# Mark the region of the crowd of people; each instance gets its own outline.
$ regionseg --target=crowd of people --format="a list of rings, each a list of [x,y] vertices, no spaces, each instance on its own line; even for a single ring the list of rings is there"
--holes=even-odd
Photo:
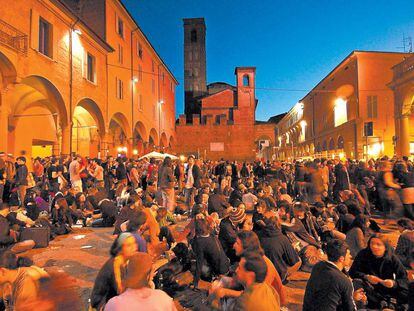
[[[173,298],[191,309],[250,310],[279,310],[287,307],[289,299],[284,288],[298,269],[311,274],[304,293],[303,310],[342,310],[375,309],[407,310],[414,307],[414,286],[410,274],[414,266],[414,166],[408,158],[383,158],[366,162],[335,159],[318,159],[288,162],[275,161],[244,163],[233,161],[208,161],[189,156],[186,163],[166,157],[162,160],[142,158],[109,157],[103,160],[86,158],[76,155],[63,157],[35,158],[30,173],[25,158],[0,153],[0,285],[5,309],[35,302],[64,307],[62,296],[40,292],[41,284],[49,287],[54,278],[27,258],[15,255],[36,246],[33,240],[20,238],[26,227],[47,228],[51,238],[70,233],[77,227],[113,227],[114,241],[107,261],[98,273],[90,298],[90,307],[99,310],[123,310],[127,308],[147,310],[175,310]],[[187,270],[194,276],[188,287],[178,285],[176,277]],[[394,228],[399,237],[394,249],[387,240],[385,226]],[[168,263],[160,267],[155,264],[161,258],[169,258]],[[210,284],[208,291],[203,290],[203,281]],[[74,291],[73,287],[64,289],[69,293]]]

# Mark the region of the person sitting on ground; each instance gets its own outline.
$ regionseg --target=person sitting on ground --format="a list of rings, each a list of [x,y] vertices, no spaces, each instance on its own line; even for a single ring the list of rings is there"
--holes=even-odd
[[[355,218],[355,216],[354,216],[348,212],[348,209],[346,205],[341,203],[336,206],[336,210],[338,213],[339,217],[337,222],[336,225],[337,230],[345,234],[347,233],[351,226],[351,225]]]
[[[313,267],[310,278],[307,283],[304,297],[303,306],[303,311],[324,310],[356,310],[354,299],[360,301],[366,301],[366,297],[362,288],[354,292],[352,283],[348,276],[342,271],[350,265],[352,259],[349,248],[344,241],[333,239],[327,243],[326,249],[328,261],[322,261],[318,263]]]
[[[414,255],[414,222],[407,218],[402,218],[397,221],[398,228],[401,234],[399,237],[395,251],[395,253],[398,257],[404,266],[411,270],[410,264],[411,262],[411,256]]]
[[[23,241],[18,243],[18,232],[12,229],[9,220],[9,215],[10,211],[9,206],[5,203],[0,203],[0,249],[10,249],[14,253],[18,253],[26,251],[31,249],[35,246],[35,242],[32,240]]]
[[[157,214],[156,219],[160,228],[160,232],[159,237],[160,241],[163,241],[164,238],[166,238],[167,243],[170,249],[171,249],[175,240],[169,227],[169,225],[174,224],[175,224],[175,220],[172,214],[165,208],[160,208],[157,210]]]
[[[237,236],[237,232],[241,229],[246,218],[245,210],[243,209],[233,208],[228,217],[222,220],[220,224],[219,239],[227,256],[232,264],[238,261],[238,258],[235,253],[233,246],[236,241]]]
[[[197,287],[200,278],[207,281],[211,281],[214,277],[222,274],[226,274],[229,270],[229,261],[217,237],[211,234],[211,229],[206,219],[196,219],[195,224],[195,232],[196,236],[192,242],[192,248],[194,251],[196,258],[196,268],[194,278],[194,287]]]
[[[142,227],[145,223],[147,218],[146,214],[142,211],[137,212],[137,217],[130,220],[127,225],[126,231],[132,234],[135,238],[139,253],[140,252],[147,252],[147,243],[145,239],[143,238],[141,230]]]
[[[0,253],[0,288],[2,288],[3,299],[5,300],[6,310],[20,310],[29,302],[36,298],[39,293],[38,287],[39,285],[39,279],[46,277],[49,275],[42,269],[36,266],[24,267],[19,266],[17,256],[10,251],[7,250]]]
[[[265,255],[260,243],[259,239],[254,232],[243,230],[238,233],[234,248],[237,256],[242,257],[244,253],[258,254],[264,257],[267,267],[267,272],[265,282],[269,285],[273,286],[279,295],[281,305],[285,305],[287,303],[285,291],[282,281],[275,267],[269,258]],[[242,293],[242,291],[233,290],[236,288],[237,279],[232,279],[227,277],[223,277],[213,283],[211,293],[215,293],[217,297],[239,297]]]
[[[153,311],[164,310],[175,311],[176,309],[172,298],[167,295],[166,293],[158,289],[152,289],[149,284],[152,280],[153,275],[152,270],[152,260],[151,256],[145,253],[137,253],[130,257],[127,266],[127,272],[125,278],[125,292],[116,297],[111,298],[105,307],[105,311],[118,311],[127,309],[134,310],[144,310]]]
[[[388,242],[383,236],[378,235],[374,235],[368,240],[367,247],[359,252],[354,261],[349,272],[350,276],[354,279],[358,279],[362,284],[368,298],[368,303],[367,308],[376,309],[387,306],[391,303],[390,298],[396,299],[399,304],[406,304],[408,301],[408,284],[407,273],[404,267],[398,258],[394,253]]]
[[[127,201],[125,206],[122,207],[119,213],[116,218],[116,220],[114,226],[114,230],[113,234],[118,234],[122,232],[121,227],[122,224],[136,217],[138,210],[136,207],[134,199],[130,197]]]
[[[350,227],[350,228],[346,234],[346,241],[349,248],[351,252],[353,259],[362,249],[366,248],[367,236],[369,228],[370,223],[368,217],[362,214],[358,214],[355,218]]]
[[[111,246],[110,253],[111,257],[106,262],[100,270],[96,278],[90,299],[91,307],[100,311],[111,298],[121,294],[124,290],[123,281],[125,274],[128,261],[133,255],[137,253],[137,245],[134,236],[130,233],[121,233]]]
[[[56,235],[63,235],[68,233],[72,231],[71,227],[73,223],[73,221],[68,207],[67,202],[64,198],[57,199],[54,208],[52,212],[52,224],[54,228],[53,230]]]
[[[266,283],[265,281],[267,273],[267,266],[263,257],[258,254],[247,253],[242,256],[236,272],[237,278],[244,287],[243,293],[238,297],[230,310],[242,310],[251,311],[262,310],[260,311],[280,310],[280,302],[279,296],[275,289]]]
[[[277,218],[275,216],[265,219],[265,227],[260,231],[259,238],[265,254],[271,261],[277,270],[282,282],[286,283],[289,275],[290,275],[299,269],[301,265],[301,261],[297,253],[288,239],[282,232]]]

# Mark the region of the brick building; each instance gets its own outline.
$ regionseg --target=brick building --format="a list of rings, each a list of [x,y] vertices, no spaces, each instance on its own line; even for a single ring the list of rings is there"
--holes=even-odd
[[[267,122],[256,122],[255,117],[255,112],[258,102],[255,95],[255,87],[256,71],[255,67],[239,67],[235,69],[236,82],[235,86],[222,82],[211,83],[207,85],[206,72],[206,56],[205,49],[206,29],[203,17],[193,19],[184,19],[184,40],[185,114],[180,116],[179,121],[176,127],[177,137],[176,152],[186,154],[195,154],[208,159],[217,159],[221,158],[243,160],[252,160],[258,157],[268,157],[274,145],[275,137],[275,123]]]
[[[12,1],[0,0],[2,11],[0,18],[0,150],[18,155],[24,154],[28,157],[74,152],[91,156],[115,154],[122,150],[128,154],[136,153],[141,154],[154,148],[163,149],[173,145],[175,140],[175,89],[177,81],[120,0],[40,0]]]
[[[410,55],[405,53],[355,51],[350,54],[325,77],[303,98],[294,106],[278,124],[278,137],[276,147],[278,159],[285,160],[294,158],[321,157],[343,157],[361,159],[369,157],[378,157],[383,155],[394,156],[395,150],[394,105],[395,101],[393,91],[387,86],[393,78],[393,67]]]

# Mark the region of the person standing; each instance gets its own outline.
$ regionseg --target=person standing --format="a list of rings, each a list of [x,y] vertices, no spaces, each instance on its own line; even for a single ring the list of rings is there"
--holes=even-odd
[[[0,152],[0,205],[3,201],[4,185],[5,185],[6,179],[6,163],[5,158],[6,160],[6,155],[4,152]]]
[[[192,154],[188,158],[188,166],[187,164],[184,192],[185,196],[185,200],[187,208],[191,208],[193,206],[195,194],[197,189],[201,187],[201,173],[200,169],[195,163],[195,158]]]
[[[175,207],[175,194],[174,190],[175,182],[175,178],[173,174],[172,166],[172,162],[171,158],[167,156],[164,160],[162,165],[160,166],[158,174],[158,186],[161,191],[162,195],[163,202],[163,206],[167,208],[169,212],[174,213]]]
[[[22,156],[16,159],[17,167],[16,166],[15,184],[18,188],[19,199],[20,201],[20,206],[24,206],[24,201],[28,184],[27,177],[28,179],[28,169],[26,165],[26,158]]]
[[[332,240],[328,242],[326,249],[328,260],[319,262],[313,267],[310,278],[306,286],[303,304],[303,311],[324,310],[347,310],[351,311],[356,310],[356,306],[354,300],[367,300],[361,288],[354,293],[353,286],[351,280],[342,270],[350,265],[351,258],[350,251],[346,243],[340,240]]]
[[[77,192],[83,192],[82,182],[80,174],[81,168],[80,160],[81,160],[80,156],[76,155],[78,156],[75,156],[71,163],[70,162],[69,169],[70,179],[72,187]]]

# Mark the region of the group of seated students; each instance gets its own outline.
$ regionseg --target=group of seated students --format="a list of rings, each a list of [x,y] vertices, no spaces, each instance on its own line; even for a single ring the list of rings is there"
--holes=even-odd
[[[188,270],[194,275],[193,288],[199,288],[201,280],[211,282],[209,293],[212,305],[224,310],[278,310],[288,303],[284,286],[290,282],[291,275],[300,269],[312,273],[305,292],[304,310],[322,310],[329,305],[334,309],[352,310],[356,309],[407,308],[410,302],[408,270],[413,269],[414,255],[413,221],[405,217],[397,220],[400,235],[395,250],[390,246],[367,203],[356,190],[337,190],[334,200],[320,200],[298,182],[298,190],[289,190],[280,173],[273,179],[264,180],[253,175],[248,178],[238,178],[226,171],[224,176],[205,175],[202,185],[193,191],[195,201],[186,207],[177,206],[174,215],[162,205],[163,201],[155,181],[150,181],[142,188],[125,184],[120,185],[115,192],[108,192],[106,188],[92,186],[77,194],[72,188],[63,187],[51,197],[37,190],[26,194],[25,208],[11,210],[3,203],[0,214],[0,246],[17,253],[30,247],[29,242],[19,243],[18,234],[24,227],[37,226],[50,228],[51,237],[71,233],[73,226],[114,227],[116,238],[110,250],[110,257],[98,274],[90,299],[92,307],[98,309],[113,305],[109,300],[126,294],[125,280],[128,276],[129,261],[138,253],[148,253],[153,259],[157,257],[160,244],[166,244],[166,248],[174,252],[177,266],[170,266],[170,273],[175,274]],[[175,296],[165,282],[167,274],[161,276],[160,267],[157,286]],[[172,225],[182,223],[180,213],[190,217],[179,233]]]
[[[354,289],[363,289],[362,298],[350,297],[359,308],[378,308],[386,306],[408,306],[408,281],[407,270],[412,269],[413,261],[413,222],[405,217],[396,222],[401,233],[395,251],[390,246],[375,220],[364,214],[354,197],[348,193],[340,193],[341,203],[324,205],[321,201],[314,204],[298,201],[290,201],[288,195],[282,190],[271,196],[265,183],[252,190],[243,185],[239,187],[238,198],[231,205],[228,198],[210,184],[205,184],[199,191],[192,208],[187,212],[190,217],[183,231],[173,235],[171,225],[177,220],[167,211],[158,205],[147,191],[140,189],[138,194],[132,192],[115,218],[115,234],[120,234],[116,243],[124,244],[126,252],[130,249],[150,253],[164,238],[170,249],[181,248],[183,243],[188,246],[192,264],[188,269],[194,274],[193,286],[197,288],[201,280],[211,282],[210,296],[219,300],[220,308],[234,311],[241,299],[247,306],[251,298],[251,310],[255,310],[264,299],[254,302],[256,296],[264,295],[275,297],[264,302],[286,307],[288,301],[284,288],[292,274],[300,269],[311,273],[316,265],[329,259],[328,245],[340,241],[345,245],[353,259],[353,263],[345,277],[352,277]],[[113,297],[123,293],[121,277],[129,254],[111,251],[111,258],[102,269],[96,280],[91,299],[94,308],[104,305]],[[263,262],[266,268],[265,278],[260,282],[261,291],[254,286],[248,290],[250,297],[246,298],[246,285],[239,278],[240,264],[243,258],[252,258],[258,262]],[[242,198],[249,193],[256,198],[253,209],[247,208]],[[264,311],[270,306],[262,305]],[[120,251],[124,248],[112,246]]]

